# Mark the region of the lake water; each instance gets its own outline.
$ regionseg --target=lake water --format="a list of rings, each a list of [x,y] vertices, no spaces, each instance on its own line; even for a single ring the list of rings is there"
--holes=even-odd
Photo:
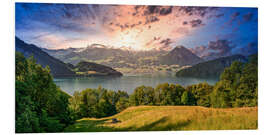
[[[147,86],[151,86],[155,88],[158,84],[163,83],[168,83],[179,84],[183,86],[185,86],[202,82],[206,82],[212,85],[216,83],[219,79],[208,79],[190,78],[186,78],[182,77],[180,78],[173,76],[159,76],[146,75],[142,76],[124,76],[116,78],[102,77],[93,77],[73,78],[62,78],[54,79],[54,81],[61,89],[70,94],[73,95],[74,91],[81,91],[87,88],[97,88],[100,86],[107,89],[116,91],[119,90],[125,91],[130,94],[133,92],[136,87],[143,85]]]

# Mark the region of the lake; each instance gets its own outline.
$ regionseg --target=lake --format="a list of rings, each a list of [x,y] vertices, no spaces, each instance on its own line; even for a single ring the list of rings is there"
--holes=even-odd
[[[53,79],[57,86],[58,86],[64,91],[72,95],[73,95],[74,91],[81,91],[87,88],[97,88],[100,86],[107,89],[116,91],[119,90],[125,91],[130,94],[133,92],[136,87],[143,85],[148,86],[152,86],[154,89],[158,84],[163,83],[168,83],[179,84],[183,86],[185,86],[202,82],[206,82],[212,85],[216,83],[219,79],[209,79],[193,78],[189,78],[183,77],[179,78],[174,76],[162,76],[145,75],[141,76],[124,76],[116,78],[104,77],[92,77],[70,78],[61,78]]]

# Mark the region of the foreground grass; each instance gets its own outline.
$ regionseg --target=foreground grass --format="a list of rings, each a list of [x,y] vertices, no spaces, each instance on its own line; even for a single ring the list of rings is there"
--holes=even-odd
[[[65,129],[65,132],[91,132],[124,131],[159,131],[182,130],[224,130],[231,129],[229,130],[242,129],[257,129],[258,118],[257,107],[234,108],[226,109],[219,109],[209,108],[194,106],[139,106],[137,107],[131,107],[127,109],[120,113],[113,116],[99,119],[91,118],[85,118],[78,120],[75,124],[70,126]],[[112,123],[112,118],[116,118],[122,122]]]

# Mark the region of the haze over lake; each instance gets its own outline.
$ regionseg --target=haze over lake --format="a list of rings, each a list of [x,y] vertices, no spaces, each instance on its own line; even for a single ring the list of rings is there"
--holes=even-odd
[[[70,78],[63,78],[53,79],[57,86],[58,86],[63,90],[68,93],[72,95],[76,91],[81,91],[87,88],[99,88],[97,87],[101,86],[104,88],[116,91],[119,90],[125,91],[130,94],[134,91],[135,88],[142,85],[149,86],[153,87],[154,88],[159,84],[164,83],[168,83],[179,84],[183,86],[185,86],[193,84],[197,84],[202,82],[206,82],[212,85],[216,83],[219,79],[213,79],[191,78],[182,77],[168,76],[160,75],[162,76],[143,75],[139,75],[141,76],[124,76],[116,78],[102,77],[92,77]]]

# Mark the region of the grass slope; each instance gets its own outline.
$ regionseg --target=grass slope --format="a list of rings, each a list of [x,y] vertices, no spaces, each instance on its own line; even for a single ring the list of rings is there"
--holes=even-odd
[[[78,120],[75,124],[70,126],[65,129],[65,132],[96,132],[119,131],[159,131],[182,130],[215,130],[238,129],[257,129],[258,125],[258,118],[257,107],[234,108],[226,109],[219,109],[209,108],[194,106],[140,106],[136,107],[131,107],[127,109],[120,113],[113,116],[99,119],[91,118],[85,118]],[[116,118],[122,122],[112,123],[112,118]]]

